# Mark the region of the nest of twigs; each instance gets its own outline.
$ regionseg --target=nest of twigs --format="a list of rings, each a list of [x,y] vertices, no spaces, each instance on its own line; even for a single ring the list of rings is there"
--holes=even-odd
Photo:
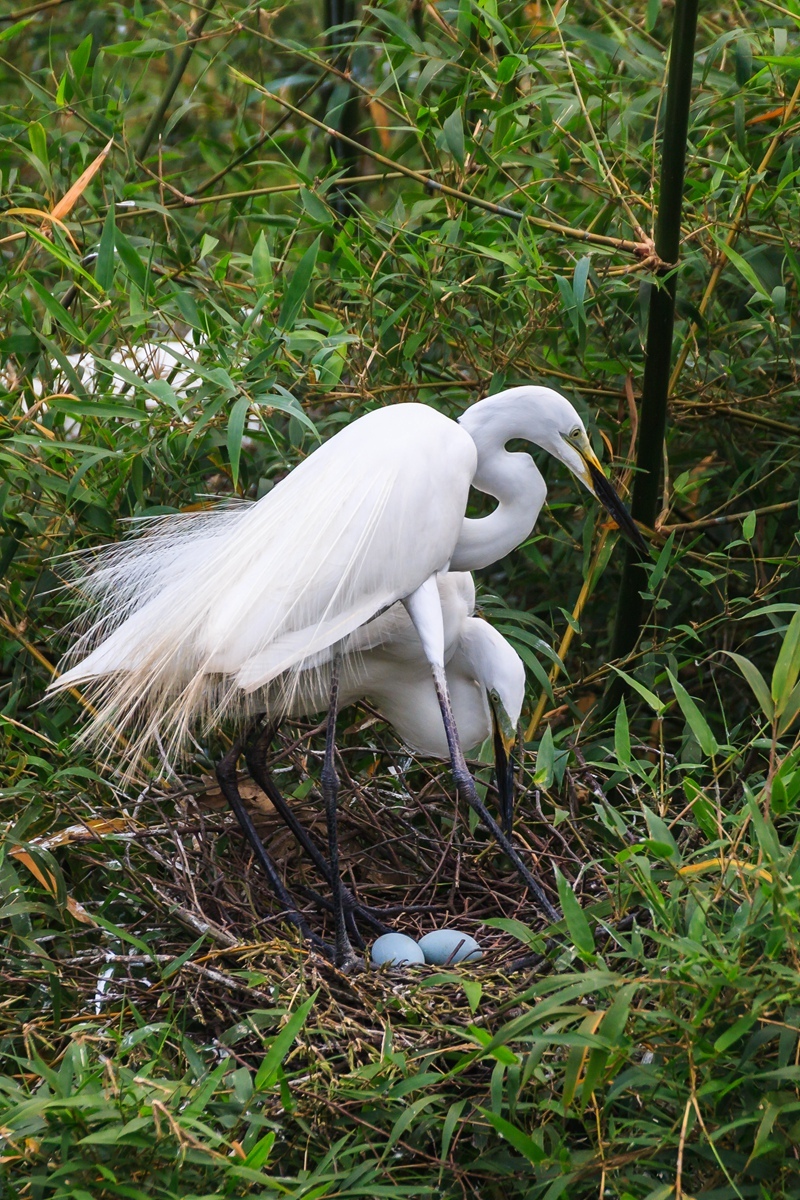
[[[452,986],[462,979],[481,985],[481,1021],[502,1009],[529,975],[547,968],[534,934],[547,925],[511,864],[456,796],[446,764],[421,764],[391,742],[380,741],[381,728],[369,720],[347,731],[338,754],[340,852],[345,884],[361,903],[376,911],[386,924],[417,939],[432,929],[450,926],[479,938],[485,954],[480,962],[449,968],[370,968],[345,974],[303,940],[286,919],[210,770],[147,788],[113,820],[114,847],[125,875],[126,921],[134,896],[141,912],[140,935],[156,932],[162,978],[154,980],[152,957],[130,945],[117,954],[96,944],[63,963],[69,986],[84,993],[84,1007],[99,1013],[125,994],[145,1016],[171,1003],[186,1005],[213,1036],[255,1006],[270,1008],[295,991],[317,990],[328,997],[330,1028],[359,1027],[357,1040],[375,1041],[387,1011],[401,1009],[412,1036],[417,1008],[426,1028],[475,1022],[474,989]],[[313,930],[329,943],[334,937],[328,888],[260,789],[242,772],[239,788],[267,849]],[[603,881],[583,867],[565,832],[548,821],[524,764],[518,772],[514,841],[557,905],[554,864],[581,890],[596,893]],[[318,727],[284,730],[276,739],[268,764],[273,778],[324,854],[326,845],[325,817],[318,786],[324,744]],[[90,834],[71,847],[71,868],[107,865],[109,846],[96,821]],[[475,761],[472,766],[492,808],[496,800],[490,766]],[[583,784],[569,779],[565,803],[577,803]],[[366,964],[374,933],[362,923]],[[519,939],[529,929],[530,945]]]

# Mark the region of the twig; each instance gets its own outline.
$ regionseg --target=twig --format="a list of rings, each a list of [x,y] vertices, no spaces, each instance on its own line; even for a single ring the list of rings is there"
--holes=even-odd
[[[714,411],[723,413],[744,423],[770,428],[795,435],[800,435],[800,426],[778,420],[761,414],[744,411],[727,405],[715,406]],[[700,405],[695,402],[683,402],[692,404],[692,406],[703,407],[707,416],[709,410],[707,405]]]
[[[750,510],[729,514],[700,518],[694,521],[660,526],[659,532],[663,534],[679,531],[687,531],[719,525],[741,520],[754,513],[758,516],[792,509],[797,506],[797,499]]]
[[[20,10],[5,14],[0,14],[0,21],[7,22],[14,22],[36,13],[61,6],[71,2],[71,0],[43,0],[41,2]]]

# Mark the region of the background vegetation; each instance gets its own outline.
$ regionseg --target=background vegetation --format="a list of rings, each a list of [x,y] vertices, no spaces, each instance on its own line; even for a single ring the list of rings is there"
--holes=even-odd
[[[371,406],[421,399],[452,415],[499,386],[536,379],[572,398],[623,486],[630,482],[643,351],[671,4],[455,2],[320,3],[99,4],[65,0],[0,13],[0,343],[2,891],[0,1177],[6,1197],[419,1196],[666,1198],[800,1196],[800,926],[797,558],[800,4],[703,6],[698,27],[663,507],[653,537],[648,630],[627,661],[608,661],[621,556],[597,508],[548,460],[549,505],[529,543],[479,577],[482,610],[516,643],[530,670],[518,831],[566,914],[560,929],[544,929],[504,861],[453,806],[447,772],[409,761],[366,709],[341,715],[345,842],[349,878],[373,904],[416,904],[398,923],[420,931],[448,921],[481,934],[486,959],[465,971],[339,975],[284,929],[209,776],[226,734],[199,745],[181,780],[161,765],[123,794],[110,771],[74,747],[83,714],[79,695],[46,704],[41,694],[70,635],[57,555],[122,535],[126,518],[207,504],[212,494],[260,495],[324,438]],[[321,739],[310,726],[284,730],[274,763],[276,777],[313,824]],[[293,889],[320,885],[261,805],[259,818]],[[629,684],[624,700],[592,707],[619,667]],[[167,367],[133,348],[180,342]]]

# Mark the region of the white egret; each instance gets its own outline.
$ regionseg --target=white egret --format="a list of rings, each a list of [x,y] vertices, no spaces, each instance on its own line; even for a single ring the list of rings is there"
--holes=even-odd
[[[133,759],[159,733],[170,754],[177,752],[193,722],[240,710],[249,695],[282,678],[284,702],[288,704],[299,671],[331,661],[330,717],[322,786],[329,822],[339,960],[353,957],[345,929],[335,843],[337,779],[333,759],[333,733],[338,702],[338,648],[347,637],[399,599],[405,604],[431,669],[457,787],[493,833],[548,916],[557,915],[541,887],[478,797],[456,731],[445,671],[442,610],[435,578],[445,570],[471,570],[489,565],[521,543],[531,531],[546,497],[545,481],[529,454],[504,449],[511,439],[526,439],[557,457],[604,504],[626,535],[642,545],[641,536],[601,470],[580,417],[567,399],[551,389],[529,385],[505,390],[468,408],[457,423],[425,404],[404,404],[377,409],[352,422],[314,452],[256,504],[201,515],[166,517],[148,535],[103,551],[83,582],[96,607],[93,622],[69,657],[83,657],[56,681],[54,688],[85,685],[97,711],[87,735],[108,743],[119,725],[134,726]],[[489,517],[465,518],[470,485],[499,500]]]

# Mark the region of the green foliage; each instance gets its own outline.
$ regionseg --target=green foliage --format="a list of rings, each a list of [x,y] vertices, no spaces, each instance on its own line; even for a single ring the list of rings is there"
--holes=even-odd
[[[482,611],[513,641],[529,669],[529,712],[544,691],[550,713],[526,756],[518,825],[565,920],[546,932],[504,878],[470,910],[467,876],[492,872],[448,800],[415,765],[400,778],[388,734],[369,720],[341,730],[351,783],[379,812],[357,832],[376,873],[374,903],[404,866],[437,912],[476,914],[493,949],[480,964],[439,974],[338,978],[264,921],[265,899],[239,862],[230,828],[191,803],[218,748],[211,737],[196,747],[186,790],[152,777],[129,795],[74,740],[83,718],[80,696],[42,702],[51,665],[70,642],[60,554],[121,536],[129,519],[208,504],[210,495],[257,497],[346,422],[377,405],[419,399],[455,416],[486,392],[531,379],[560,388],[584,414],[597,451],[629,463],[633,435],[627,381],[639,392],[651,263],[629,247],[651,231],[670,6],[584,3],[556,7],[486,3],[365,5],[337,36],[347,71],[331,70],[321,5],[213,7],[143,162],[135,154],[197,15],[186,5],[71,3],[23,15],[0,13],[0,502],[0,749],[2,753],[0,1185],[8,1197],[457,1196],[540,1197],[798,1196],[799,871],[796,814],[800,802],[798,548],[797,300],[800,150],[794,109],[800,20],[791,4],[701,11],[677,298],[679,372],[671,400],[665,503],[648,575],[649,627],[635,654],[607,663],[620,556],[592,501],[548,459],[548,507],[526,545],[479,577]],[[294,729],[281,783],[300,804],[315,785],[317,740]],[[344,183],[335,141],[263,93],[267,91],[362,144],[357,184]],[[628,682],[626,697],[608,714],[589,709],[611,676]]]

